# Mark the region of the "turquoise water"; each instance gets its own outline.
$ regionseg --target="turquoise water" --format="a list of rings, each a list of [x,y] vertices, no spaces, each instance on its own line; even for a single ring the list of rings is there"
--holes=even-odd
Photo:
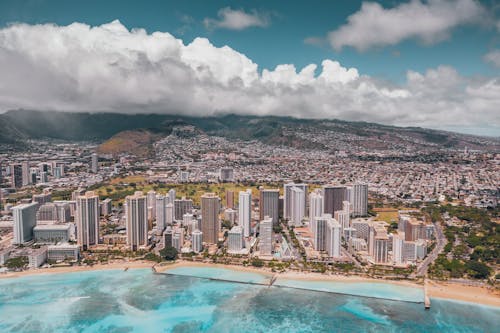
[[[10,279],[0,279],[0,332],[220,332],[412,332],[496,332],[500,324],[500,309],[450,301],[433,300],[431,311],[425,311],[422,304],[360,297],[284,288],[268,288],[263,286],[214,281],[186,276],[204,273],[206,277],[231,276],[240,280],[247,278],[256,282],[265,281],[266,277],[255,274],[216,269],[198,268],[182,268],[177,270],[185,276],[155,275],[148,269],[121,271],[94,271],[63,274],[41,275]],[[374,284],[373,289],[375,293],[381,292],[379,284]],[[401,289],[395,288],[393,297],[399,297]],[[355,288],[355,284],[349,283],[347,289]],[[360,289],[367,293],[366,286],[360,285]],[[387,289],[385,294],[391,294],[391,290]]]

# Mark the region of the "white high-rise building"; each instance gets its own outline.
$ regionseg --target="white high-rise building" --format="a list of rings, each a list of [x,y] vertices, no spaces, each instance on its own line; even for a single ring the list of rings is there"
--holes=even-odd
[[[291,225],[296,226],[302,226],[302,221],[305,216],[305,199],[306,193],[301,188],[297,187],[292,187],[290,191],[290,221]]]
[[[404,235],[402,235],[399,233],[393,235],[393,243],[392,247],[393,261],[394,264],[399,265],[403,264],[404,261],[403,252]]]
[[[327,231],[327,226],[331,219],[331,215],[325,213],[325,215],[313,218],[314,229],[313,234],[313,246],[315,250],[320,251],[326,251]]]
[[[156,217],[156,192],[153,190],[151,190],[147,192],[147,200],[148,218],[152,219],[153,221]]]
[[[273,222],[272,218],[267,216],[260,222],[259,231],[259,246],[260,254],[265,255],[272,255],[272,242]]]
[[[193,252],[198,253],[202,252],[203,251],[203,247],[202,243],[203,233],[199,230],[194,230],[192,234],[192,241],[191,239],[192,244],[192,248]]]
[[[162,233],[165,228],[166,228],[167,222],[167,209],[166,205],[167,199],[165,196],[161,195],[157,195],[156,198],[156,205],[155,203],[156,211],[156,227],[157,231]]]
[[[89,246],[98,244],[99,240],[99,199],[98,195],[91,191],[87,191],[83,196],[78,196],[76,200],[76,211],[77,233],[78,245],[82,247],[83,250],[87,250]]]
[[[98,155],[95,153],[94,152],[91,156],[91,169],[92,173],[97,173],[98,171]]]
[[[176,198],[176,193],[175,189],[170,189],[168,193],[169,202],[173,204],[174,204],[174,202]]]
[[[353,193],[352,198],[353,196],[352,204],[353,202],[352,212],[353,216],[366,216],[368,212],[368,185],[360,183],[353,185]]]
[[[339,222],[342,228],[342,232],[345,229],[350,227],[350,215],[349,211],[350,209],[350,205],[348,201],[344,201],[343,204],[343,209],[335,212],[334,214],[334,218]]]
[[[173,225],[174,217],[174,206],[172,203],[168,203],[165,207],[165,219],[166,225]]]
[[[228,242],[227,240],[228,248],[228,252],[231,253],[237,253],[239,252],[243,249],[244,245],[243,230],[240,226],[234,226],[228,233]]]
[[[174,231],[172,238],[172,247],[176,248],[178,250],[176,251],[181,251],[182,248],[184,243],[184,232],[185,232],[184,228],[175,228]]]
[[[319,217],[323,215],[323,198],[321,194],[321,190],[316,190],[311,193],[310,198],[309,212],[310,230],[313,231],[312,228],[314,218]]]
[[[147,246],[148,242],[148,229],[147,206],[147,198],[138,190],[134,195],[126,197],[126,219],[127,239],[127,243],[131,250],[135,251],[141,247]]]
[[[288,184],[284,184],[284,189],[283,210],[283,215],[284,219],[286,219],[290,220],[291,218],[291,209],[292,211],[291,202],[292,198],[291,193],[292,188],[296,187],[304,191],[305,196],[305,200],[307,200],[308,185],[307,184],[303,184],[287,183]],[[304,213],[306,210],[306,201],[304,201]]]
[[[334,219],[330,219],[327,224],[326,239],[326,250],[330,257],[337,258],[341,257],[341,227],[339,223]]]
[[[238,223],[243,229],[244,237],[249,237],[251,233],[251,208],[252,196],[251,191],[249,188],[248,190],[239,192],[239,196],[238,213],[239,211],[238,219]]]
[[[189,213],[187,213],[183,215],[183,219],[182,224],[183,227],[188,226],[186,227],[192,226],[192,222],[194,219],[194,218],[193,214]]]
[[[22,244],[29,241],[33,239],[33,229],[36,225],[36,213],[38,205],[37,203],[32,203],[28,204],[21,204],[12,208],[14,224],[13,227],[14,234],[13,240],[13,244]]]

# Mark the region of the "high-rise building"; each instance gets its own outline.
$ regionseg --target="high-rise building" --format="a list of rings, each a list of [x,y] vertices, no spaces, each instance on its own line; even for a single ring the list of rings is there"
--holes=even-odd
[[[291,217],[291,190],[295,187],[300,189],[304,192],[305,196],[305,200],[307,200],[308,185],[307,184],[303,184],[287,183],[288,184],[284,184],[284,188],[283,209],[283,218],[289,220]],[[305,202],[304,203],[304,212],[306,211]]]
[[[234,175],[233,168],[226,167],[220,169],[219,178],[221,182],[232,182],[234,178]]]
[[[151,190],[147,192],[147,200],[148,218],[152,219],[153,221],[156,217],[156,192],[153,190]]]
[[[353,185],[352,192],[352,216],[366,216],[368,212],[368,185],[359,183]]]
[[[324,213],[330,214],[334,217],[335,212],[343,209],[343,201],[346,201],[347,197],[347,190],[345,186],[331,186],[323,186],[322,191],[323,189],[323,197],[324,203],[323,205]]]
[[[231,253],[236,253],[240,252],[243,248],[244,246],[243,229],[239,226],[234,226],[228,233],[227,243],[228,245],[228,252]]]
[[[203,250],[202,240],[203,238],[203,233],[199,230],[195,230],[192,234],[192,248],[193,252],[198,253],[202,252]]]
[[[17,188],[21,188],[23,185],[23,168],[22,164],[12,164],[10,168],[11,174],[11,179],[12,187]]]
[[[259,187],[259,211],[260,215],[259,216],[260,220],[264,220],[264,216],[270,216],[273,220],[273,225],[279,225],[279,189],[264,189],[263,187]]]
[[[341,257],[341,227],[339,223],[335,219],[331,218],[328,222],[326,226],[326,250],[330,257],[337,258]]]
[[[95,245],[99,243],[99,196],[90,190],[83,195],[76,198],[76,210],[77,234],[78,244],[83,250],[87,250],[91,245]]]
[[[166,225],[173,225],[174,217],[174,206],[172,203],[168,203],[165,208],[165,221]]]
[[[273,224],[272,218],[265,216],[263,220],[260,222],[259,229],[259,250],[261,255],[272,255],[272,250],[273,250],[272,246],[273,244],[272,240]]]
[[[23,186],[26,186],[32,183],[34,183],[33,182],[30,176],[30,167],[28,162],[23,162],[22,165],[22,182]]]
[[[171,202],[173,205],[176,199],[176,191],[175,189],[171,189],[168,192],[168,196],[170,204]],[[191,205],[192,207],[192,202]]]
[[[341,225],[342,231],[345,229],[350,227],[349,223],[350,223],[349,213],[348,210],[339,210],[341,211],[336,211],[334,217],[339,223]]]
[[[176,228],[175,230],[174,228],[174,233],[172,239],[172,247],[176,248],[176,250],[180,252],[183,246],[184,242],[184,228]]]
[[[393,259],[393,263],[396,265],[400,265],[404,263],[403,251],[404,235],[399,233],[393,235],[393,243],[392,247]]]
[[[178,222],[181,222],[185,213],[189,213],[192,212],[193,206],[193,202],[191,199],[187,199],[184,197],[181,199],[175,199],[174,202],[174,220]],[[170,192],[169,190],[169,199],[171,199]]]
[[[165,196],[161,195],[157,195],[156,198],[156,202],[155,206],[156,210],[156,226],[157,232],[161,232],[162,233],[165,228],[167,224],[167,209],[166,205],[167,199]]]
[[[126,197],[126,206],[125,210],[126,218],[127,240],[127,244],[133,252],[142,247],[148,246],[148,232],[147,199],[142,192],[138,191],[133,195]]]
[[[229,221],[232,226],[236,221],[237,214],[235,209],[228,208],[224,210],[224,220]]]
[[[92,153],[91,158],[91,169],[92,173],[97,173],[98,171],[98,155],[96,153]]]
[[[368,242],[369,234],[369,227],[370,227],[368,222],[363,220],[353,220],[352,223],[352,227],[356,230],[356,234],[358,238],[361,238]]]
[[[327,214],[322,216],[318,216],[313,219],[313,230],[314,228],[313,235],[313,246],[315,250],[320,251],[326,251],[327,231],[327,226],[331,219],[330,215]]]
[[[289,199],[290,207],[290,221],[291,225],[296,226],[302,226],[302,221],[305,216],[305,212],[306,204],[305,206],[306,198],[306,194],[302,188],[296,187],[292,187],[290,190],[290,201]]]
[[[387,263],[388,261],[388,251],[389,239],[387,234],[379,233],[375,236],[374,251],[374,259],[376,263]]]
[[[228,190],[226,190],[226,208],[231,208],[232,210],[235,206],[234,205],[234,191]]]
[[[219,222],[220,198],[213,193],[206,193],[201,196],[201,202],[202,224],[203,240],[205,243],[209,243],[216,244],[218,241],[218,234],[220,229]]]
[[[174,233],[171,226],[167,226],[167,227],[163,234],[164,244],[164,246],[165,248],[172,247],[173,237],[173,233]]]
[[[310,196],[309,213],[310,228],[312,232],[312,224],[314,220],[314,218],[319,217],[323,215],[323,198],[321,194],[320,190],[316,190],[312,192]]]
[[[33,239],[33,229],[36,225],[36,212],[38,205],[35,203],[31,203],[29,204],[23,204],[16,206],[12,209],[13,215],[14,224],[13,231],[14,231],[13,244],[22,244],[27,242]]]
[[[244,237],[249,237],[251,233],[251,210],[252,196],[251,191],[249,188],[248,190],[239,192],[238,215],[238,223],[243,229]]]
[[[32,197],[32,202],[34,202],[38,204],[40,206],[46,203],[52,202],[51,201],[51,193],[47,191],[40,194],[34,194]]]
[[[100,207],[100,214],[103,216],[107,216],[112,214],[112,200],[109,198],[107,198],[101,202]]]

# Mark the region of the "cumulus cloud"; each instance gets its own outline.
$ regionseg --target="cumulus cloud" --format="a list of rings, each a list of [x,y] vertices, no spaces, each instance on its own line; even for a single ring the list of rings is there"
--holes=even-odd
[[[220,28],[232,30],[243,30],[252,27],[267,27],[271,22],[269,13],[263,13],[253,10],[250,12],[246,12],[243,10],[234,10],[229,7],[225,7],[218,11],[218,19],[209,18],[205,18],[203,22],[207,29],[215,29]]]
[[[496,67],[500,68],[500,50],[494,50],[490,52],[489,52],[484,56],[484,60],[489,63],[490,63]]]
[[[392,8],[385,9],[379,3],[369,2],[363,2],[360,10],[348,17],[346,24],[328,34],[328,38],[333,48],[339,50],[347,46],[353,47],[360,51],[379,46],[393,45],[410,38],[416,38],[427,44],[435,43],[448,38],[452,29],[460,25],[480,23],[486,14],[485,9],[476,0],[432,0],[426,1],[412,0],[408,3],[404,3]]]
[[[291,64],[282,64],[273,69],[263,69],[260,74],[257,64],[243,54],[227,46],[217,48],[207,38],[197,38],[187,45],[166,32],[147,33],[144,29],[127,30],[118,20],[107,24],[93,27],[80,23],[63,26],[48,24],[38,25],[16,24],[0,29],[0,110],[24,108],[77,111],[147,112],[195,115],[211,115],[232,113],[258,115],[278,115],[308,118],[337,118],[346,120],[369,121],[399,125],[443,127],[460,126],[488,127],[500,125],[500,79],[464,77],[451,67],[442,66],[422,73],[409,70],[405,84],[396,85],[359,73],[356,68],[346,68],[337,61],[326,59],[320,65],[310,64],[300,69]]]

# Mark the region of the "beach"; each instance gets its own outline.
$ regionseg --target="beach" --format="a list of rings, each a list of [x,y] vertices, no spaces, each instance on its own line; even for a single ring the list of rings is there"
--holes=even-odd
[[[289,271],[281,273],[274,273],[270,269],[221,264],[180,261],[159,265],[149,261],[134,261],[130,262],[117,262],[106,264],[98,264],[91,266],[78,266],[64,267],[44,268],[19,272],[0,274],[0,278],[13,278],[32,275],[43,274],[54,274],[100,270],[107,270],[145,268],[150,268],[154,266],[159,273],[178,268],[185,268],[194,267],[201,268],[205,267],[225,269],[262,275],[269,279],[274,276],[281,280],[293,280],[315,282],[325,282],[362,283],[371,283],[395,285],[423,289],[423,285],[408,281],[402,281],[375,279],[366,277],[331,274],[312,273]],[[442,282],[427,280],[426,286],[428,295],[433,298],[453,300],[467,302],[496,307],[500,307],[500,293],[484,287],[469,286],[460,284]]]

